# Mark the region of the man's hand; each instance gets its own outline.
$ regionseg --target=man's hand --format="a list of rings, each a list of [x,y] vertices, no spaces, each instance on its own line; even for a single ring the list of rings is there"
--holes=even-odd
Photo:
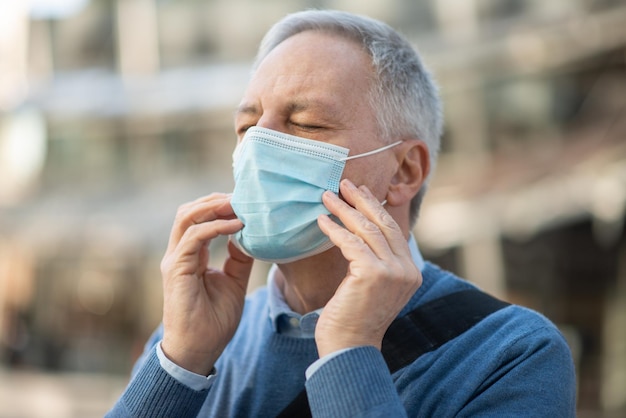
[[[176,364],[198,374],[207,375],[233,335],[241,318],[246,290],[253,260],[239,251],[232,243],[228,242],[228,256],[221,271],[209,267],[209,242],[217,236],[233,234],[242,228],[243,224],[235,216],[230,203],[230,194],[213,194],[181,206],[178,211],[171,233],[167,250],[161,264],[164,293],[164,310],[163,317],[164,333],[162,348],[165,355]]]
[[[381,349],[383,336],[391,323],[422,283],[421,273],[413,262],[406,238],[394,220],[365,186],[356,187],[348,180],[342,180],[340,190],[345,202],[332,192],[324,192],[323,201],[328,210],[340,219],[345,228],[332,221],[328,216],[323,215],[318,218],[320,228],[340,250],[349,263],[347,275],[321,314],[316,327],[315,337],[320,357],[344,348],[366,345],[371,345]]]

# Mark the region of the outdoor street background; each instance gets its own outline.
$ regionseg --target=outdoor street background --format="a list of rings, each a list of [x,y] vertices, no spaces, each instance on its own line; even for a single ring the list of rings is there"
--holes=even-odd
[[[159,264],[178,205],[210,193],[232,191],[231,156],[234,147],[233,112],[246,85],[252,60],[264,31],[287,13],[308,8],[336,8],[369,15],[397,27],[419,50],[441,86],[446,121],[441,158],[415,232],[424,256],[505,299],[539,310],[557,324],[568,339],[577,364],[579,417],[626,417],[626,49],[626,0],[5,0],[0,3],[0,406],[0,418],[100,418],[113,404],[127,383],[130,368],[161,316],[162,293]],[[263,283],[268,266],[257,262],[251,289]],[[225,240],[212,243],[213,263],[220,266]]]

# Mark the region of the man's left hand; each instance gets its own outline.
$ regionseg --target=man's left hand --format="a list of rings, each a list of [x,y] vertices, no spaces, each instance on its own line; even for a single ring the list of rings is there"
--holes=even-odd
[[[324,214],[317,219],[320,228],[340,250],[349,263],[347,274],[334,295],[325,307],[317,323],[315,337],[320,357],[341,349],[366,345],[371,345],[381,349],[383,336],[391,323],[422,283],[421,273],[413,262],[406,238],[393,218],[373,195],[366,186],[357,187],[345,178],[339,187],[345,202],[332,192],[324,192],[323,201],[328,210],[340,220],[345,227],[340,226]]]

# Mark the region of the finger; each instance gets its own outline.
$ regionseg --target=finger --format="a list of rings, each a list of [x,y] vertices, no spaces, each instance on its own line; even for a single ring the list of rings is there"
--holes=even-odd
[[[196,273],[199,265],[202,261],[202,249],[207,247],[211,240],[220,235],[229,235],[238,231],[243,227],[243,223],[236,218],[231,220],[217,220],[210,222],[192,225],[185,231],[174,252],[175,263],[182,271],[177,272],[180,274],[189,274]]]
[[[391,249],[394,254],[399,255],[407,254],[408,247],[406,238],[397,223],[378,200],[364,184],[357,188],[350,180],[344,179],[340,185],[340,190],[347,203],[351,205],[368,220],[373,223],[376,227],[383,235],[387,244]]]
[[[359,212],[358,208],[354,208],[347,203],[338,198],[338,196],[331,192],[325,192],[323,195],[323,201],[326,207],[333,215],[337,216],[349,232],[357,236],[381,259],[386,259],[394,255],[393,254],[385,236],[377,225],[368,219],[364,214]],[[346,194],[353,192],[346,190]]]
[[[199,278],[203,274],[205,270],[206,271],[209,266],[209,261],[210,257],[209,253],[209,249],[208,245],[205,245],[201,247],[199,254],[199,260],[196,273]]]
[[[359,236],[354,234],[336,223],[326,215],[320,215],[317,220],[320,228],[341,251],[345,259],[351,261],[371,259],[379,260],[379,256],[375,254],[371,247]]]
[[[222,194],[214,194],[180,206],[177,212],[176,217],[170,235],[168,246],[168,251],[172,251],[178,244],[180,240],[190,226],[207,222],[219,219],[234,219],[235,215],[230,204],[230,195]]]
[[[208,195],[203,196],[198,198],[193,201],[189,202],[190,204],[208,202],[216,199],[217,198],[228,198],[233,195],[230,193],[221,193],[215,192]]]

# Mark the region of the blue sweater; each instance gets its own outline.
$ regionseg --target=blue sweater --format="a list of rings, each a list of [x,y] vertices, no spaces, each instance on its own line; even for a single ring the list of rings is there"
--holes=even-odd
[[[411,364],[391,376],[380,352],[372,347],[362,347],[344,352],[323,365],[305,383],[313,417],[397,417],[408,416],[431,417],[474,417],[478,416],[517,417],[575,417],[575,375],[569,348],[560,333],[551,322],[536,312],[512,305],[494,313],[466,332],[434,351],[423,355]],[[318,358],[314,338],[298,339],[276,333],[269,317],[266,289],[261,289],[247,299],[241,323],[233,339],[216,364],[217,375],[210,389],[197,391],[184,386],[162,369],[154,347],[163,336],[159,328],[150,340],[127,389],[107,416],[112,417],[274,417],[300,392],[305,382],[305,369]],[[472,285],[428,263],[423,272],[423,284],[400,314],[404,315],[421,304]]]

